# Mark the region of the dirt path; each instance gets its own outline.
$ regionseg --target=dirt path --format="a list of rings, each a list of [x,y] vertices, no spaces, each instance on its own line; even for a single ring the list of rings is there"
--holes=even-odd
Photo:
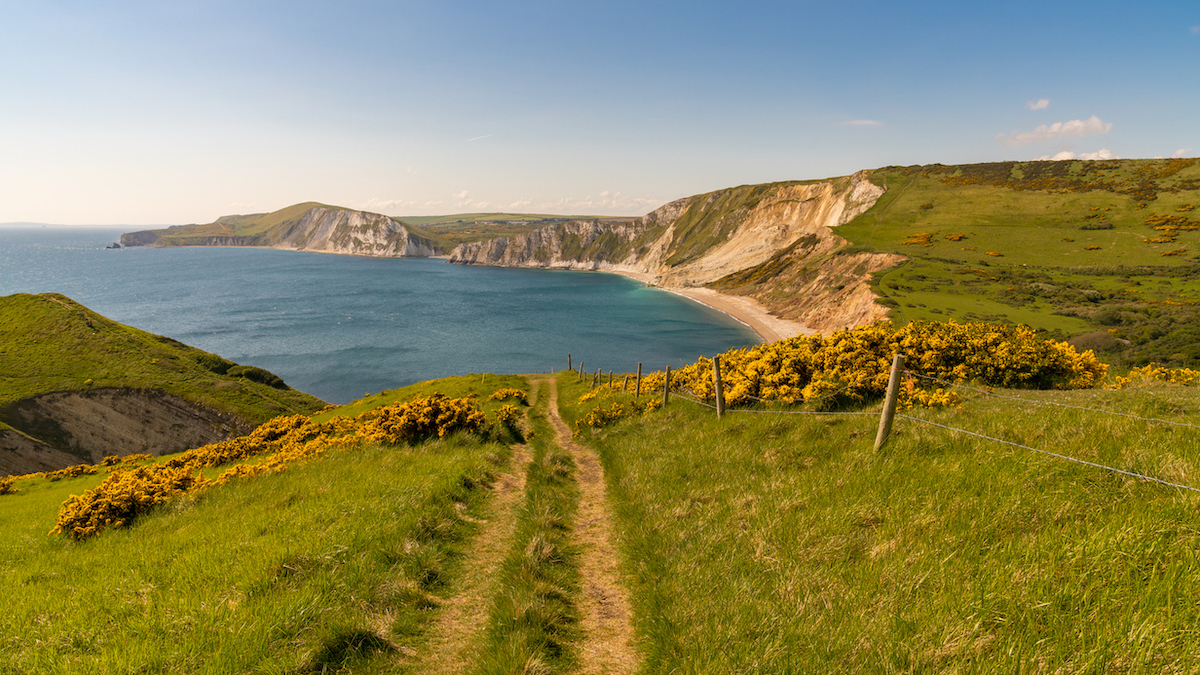
[[[579,650],[584,674],[632,673],[637,663],[628,593],[620,579],[615,539],[607,502],[603,469],[594,451],[573,443],[569,430],[559,414],[556,380],[549,378],[549,416],[555,428],[557,443],[572,453],[578,468],[578,478],[581,495],[574,540],[581,550],[580,567],[584,594],[581,605],[583,640]]]
[[[473,663],[473,650],[478,648],[486,623],[500,568],[511,546],[517,523],[517,514],[524,497],[527,469],[531,458],[527,445],[514,445],[514,454],[507,471],[501,474],[491,488],[495,493],[488,510],[488,518],[481,523],[482,530],[472,543],[472,548],[463,563],[464,572],[459,591],[445,602],[443,610],[427,633],[433,637],[421,652],[419,671],[433,675],[448,675],[469,672]],[[545,384],[532,392],[533,396],[544,395]]]

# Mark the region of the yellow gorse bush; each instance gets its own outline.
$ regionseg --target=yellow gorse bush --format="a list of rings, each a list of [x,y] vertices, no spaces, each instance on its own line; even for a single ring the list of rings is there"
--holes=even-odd
[[[225,483],[237,478],[262,475],[284,470],[289,463],[306,460],[332,450],[346,450],[373,444],[415,442],[433,437],[443,437],[456,431],[480,431],[487,420],[471,398],[452,398],[436,393],[366,412],[355,418],[337,417],[320,424],[303,415],[281,416],[268,421],[247,435],[192,449],[153,466],[130,468],[123,466],[133,459],[147,456],[130,456],[119,466],[112,466],[110,475],[95,488],[67,499],[60,509],[56,525],[50,534],[67,534],[77,539],[89,537],[106,528],[124,525],[137,515],[182,492]],[[234,465],[210,481],[198,473],[202,469],[253,458],[264,457],[259,463]],[[507,405],[500,409],[517,413],[516,406]],[[95,473],[96,467],[80,465],[90,470],[79,473]]]
[[[13,485],[15,481],[15,477],[11,476],[7,476],[5,477],[0,477],[0,495],[14,493],[18,491]]]
[[[513,388],[502,388],[490,395],[488,401],[497,401],[504,400],[508,398],[516,398],[522,404],[527,404],[527,393],[521,389]]]
[[[1128,377],[1117,377],[1113,388],[1120,389],[1129,386],[1138,381],[1154,381],[1192,386],[1200,386],[1200,371],[1186,368],[1171,369],[1153,363],[1142,367],[1131,370]]]
[[[879,397],[885,394],[893,353],[905,354],[905,368],[913,373],[952,382],[972,381],[993,386],[1070,389],[1095,387],[1108,371],[1091,350],[1081,353],[1067,343],[1039,338],[1033,329],[1023,326],[948,322],[914,322],[898,328],[883,322],[821,336],[801,336],[748,348],[730,350],[721,356],[726,403],[732,406],[760,399],[796,403],[826,399],[834,403]],[[671,390],[689,392],[709,402],[715,398],[711,359],[704,358],[671,374]],[[919,379],[909,390],[910,401],[920,404],[954,405],[952,395],[931,390],[927,382]],[[664,374],[658,371],[643,379],[644,388],[661,390]]]
[[[579,397],[578,402],[583,403],[598,401],[592,409],[575,422],[575,434],[579,434],[585,428],[599,428],[625,418],[659,409],[661,405],[661,399],[656,394],[636,398],[626,395],[618,395],[621,391],[620,385],[614,383],[611,387],[606,385],[590,390]],[[654,391],[646,389],[647,393]],[[661,379],[659,386],[661,390]]]

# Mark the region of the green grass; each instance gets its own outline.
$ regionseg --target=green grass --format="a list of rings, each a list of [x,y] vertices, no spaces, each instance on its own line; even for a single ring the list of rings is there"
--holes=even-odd
[[[5,364],[0,381],[0,408],[19,400],[44,393],[106,387],[156,388],[223,412],[233,413],[256,424],[280,414],[314,411],[324,405],[319,399],[292,389],[278,389],[240,377],[228,377],[210,369],[215,356],[167,338],[114,322],[59,294],[0,296],[0,359]]]
[[[479,652],[475,672],[485,674],[531,672],[568,672],[578,665],[579,613],[577,608],[580,585],[577,562],[578,552],[569,540],[579,500],[579,491],[575,481],[575,464],[570,453],[556,444],[554,431],[547,417],[547,383],[543,385],[535,407],[530,413],[532,431],[528,436],[533,455],[526,474],[526,497],[520,511],[512,548],[500,571],[499,592],[493,600],[483,647]]]
[[[836,231],[859,249],[898,253],[911,260],[878,276],[873,285],[898,322],[951,318],[1025,323],[1062,339],[1110,329],[1114,337],[1086,341],[1120,365],[1139,365],[1155,361],[1177,366],[1200,366],[1195,326],[1200,314],[1200,231],[1180,231],[1174,243],[1146,243],[1159,235],[1146,221],[1153,216],[1194,217],[1189,207],[1200,206],[1200,165],[1191,160],[1124,160],[1111,162],[1056,162],[1002,163],[962,166],[889,167],[872,172],[872,180],[888,189],[871,209]],[[903,244],[919,233],[927,233],[929,246]],[[1165,252],[1184,248],[1185,255],[1163,256]],[[1116,312],[1120,320],[1103,320]]]
[[[901,419],[883,452],[872,452],[877,417],[807,417],[732,412],[719,421],[711,410],[675,398],[666,409],[583,436],[602,456],[631,583],[638,635],[645,650],[640,672],[808,673],[815,672],[1194,672],[1200,666],[1199,607],[1193,600],[1200,592],[1200,522],[1195,495]],[[1195,484],[1200,455],[1195,431],[1122,418],[991,399],[971,399],[961,409],[914,413],[939,422],[1172,480]],[[1021,395],[1200,424],[1200,404],[1190,389],[1162,386],[1138,390],[1017,393]],[[558,380],[564,415],[571,423],[584,411],[572,404],[587,388],[568,374]]]
[[[20,492],[1,497],[5,516],[0,523],[0,582],[5,589],[0,628],[0,671],[9,673],[184,672],[355,672],[390,672],[404,665],[403,652],[419,642],[442,597],[453,585],[460,557],[475,527],[470,519],[486,493],[481,490],[508,455],[506,447],[481,443],[468,435],[408,448],[371,448],[356,452],[336,453],[267,477],[245,479],[171,502],[125,528],[82,542],[47,535],[63,498],[99,482],[100,475],[51,483],[38,478],[18,481]]]
[[[498,389],[513,388],[529,392],[529,382],[524,376],[517,375],[470,374],[463,376],[456,376],[421,382],[401,388],[366,395],[362,398],[345,405],[333,408],[313,416],[314,421],[321,422],[335,416],[353,417],[369,410],[407,400],[417,396],[427,396],[434,393],[439,393],[455,398],[475,395],[482,410],[491,416],[495,409],[505,404],[513,404],[514,400],[489,401],[488,397]]]

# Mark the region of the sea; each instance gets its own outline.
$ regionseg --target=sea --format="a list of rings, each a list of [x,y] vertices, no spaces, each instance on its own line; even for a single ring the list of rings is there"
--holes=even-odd
[[[271,370],[295,388],[332,403],[345,403],[365,395],[439,377],[477,373],[547,373],[566,369],[570,353],[574,367],[620,373],[635,371],[640,361],[646,372],[689,364],[699,357],[761,342],[749,328],[726,315],[691,300],[618,275],[595,272],[537,270],[453,265],[441,259],[378,258],[252,248],[105,248],[118,240],[123,229],[0,226],[0,294],[56,292],[68,296],[110,319],[177,340],[237,362]]]

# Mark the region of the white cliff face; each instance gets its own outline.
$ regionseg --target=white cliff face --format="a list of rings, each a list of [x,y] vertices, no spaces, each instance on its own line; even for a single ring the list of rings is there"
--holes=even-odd
[[[363,212],[318,207],[309,210],[298,220],[291,224],[282,238],[272,247],[285,249],[386,257],[426,257],[434,255],[434,249],[427,243],[416,239],[399,223],[383,215]]]
[[[872,273],[899,263],[899,256],[865,253],[848,256],[828,256],[848,243],[834,231],[871,207],[885,191],[871,182],[863,171],[846,179],[801,185],[780,185],[746,208],[720,216],[736,220],[736,226],[726,228],[698,255],[672,263],[672,257],[693,233],[677,231],[685,214],[695,216],[694,210],[711,208],[726,191],[675,201],[632,223],[573,222],[558,224],[512,237],[461,245],[452,250],[449,262],[505,266],[626,272],[668,288],[700,287],[766,263],[790,250],[789,261],[826,258],[817,277],[793,288],[782,274],[779,283],[789,283],[787,300],[760,297],[777,315],[800,321],[820,332],[844,328],[886,318],[888,309],[877,304],[868,283]],[[766,295],[749,290],[749,296]]]

